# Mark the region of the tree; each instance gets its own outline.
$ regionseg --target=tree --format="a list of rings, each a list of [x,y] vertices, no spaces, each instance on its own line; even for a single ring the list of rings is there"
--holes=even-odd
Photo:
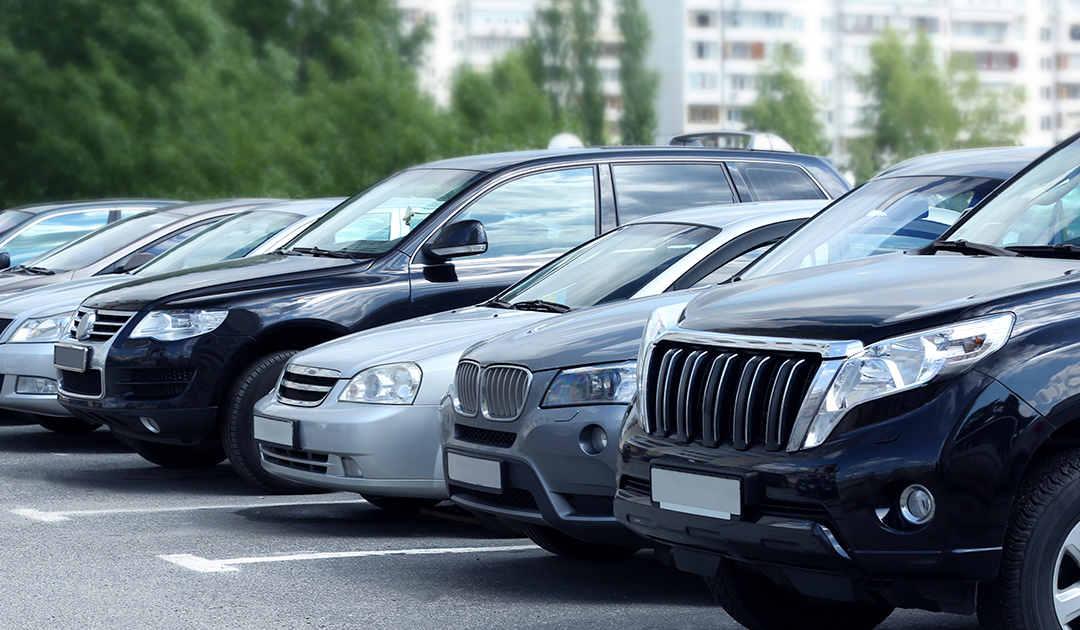
[[[778,134],[786,140],[799,152],[824,156],[829,150],[819,112],[817,98],[807,83],[796,75],[797,62],[791,51],[784,51],[777,56],[772,65],[759,75],[757,81],[757,99],[743,111],[743,120],[747,129]]]
[[[658,89],[659,77],[657,73],[647,68],[645,60],[652,37],[648,19],[640,5],[640,0],[619,0],[617,20],[623,39],[620,51],[620,80],[623,104],[623,109],[620,130],[623,145],[650,145],[655,143],[657,120],[654,104]]]
[[[857,84],[869,100],[861,124],[867,133],[865,137],[849,145],[857,181],[861,181],[872,176],[883,167],[909,157],[956,148],[1017,144],[1023,123],[1008,119],[1009,113],[1022,99],[1022,94],[1011,90],[1001,93],[990,92],[980,85],[973,62],[958,55],[944,71],[934,59],[929,39],[925,32],[919,32],[913,45],[907,47],[899,34],[887,29],[871,47],[871,70],[865,75],[857,77]]]

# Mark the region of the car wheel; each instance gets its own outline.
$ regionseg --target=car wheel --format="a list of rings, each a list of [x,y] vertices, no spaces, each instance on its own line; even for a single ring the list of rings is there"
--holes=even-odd
[[[1037,463],[1025,474],[1014,502],[1002,554],[1001,565],[997,579],[979,590],[978,615],[982,627],[997,630],[1032,628],[1069,628],[1080,618],[1080,451],[1066,451],[1047,458]]]
[[[279,351],[261,358],[244,369],[237,378],[223,402],[221,429],[221,442],[231,464],[243,479],[266,491],[279,494],[296,494],[326,492],[325,489],[282,478],[265,471],[261,465],[261,457],[258,444],[254,438],[254,405],[261,398],[272,391],[285,364],[296,351]]]
[[[637,552],[639,548],[594,543],[590,543],[568,535],[551,527],[541,526],[528,523],[524,528],[527,536],[540,547],[554,554],[573,559],[594,561],[599,560],[613,560],[623,558]]]
[[[404,497],[395,497],[363,494],[362,497],[368,502],[376,507],[384,510],[400,512],[414,512],[433,507],[441,502],[441,500]]]
[[[879,625],[891,614],[893,607],[883,604],[831,601],[806,597],[787,587],[777,584],[759,572],[744,568],[729,560],[722,560],[715,578],[706,578],[706,583],[714,597],[734,620],[750,630],[833,630],[837,628],[848,630],[869,630]]]
[[[219,444],[211,443],[191,446],[185,445],[164,444],[127,437],[121,441],[147,461],[166,468],[185,469],[204,468],[213,466],[225,460],[226,456]]]
[[[92,423],[73,417],[60,417],[40,415],[35,414],[31,417],[41,426],[50,431],[66,434],[79,434],[92,432],[102,426],[100,423]]]

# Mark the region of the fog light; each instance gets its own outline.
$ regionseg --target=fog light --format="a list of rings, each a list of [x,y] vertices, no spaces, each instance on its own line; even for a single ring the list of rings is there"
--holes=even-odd
[[[18,376],[16,383],[15,391],[19,394],[44,395],[56,395],[58,392],[57,381],[48,378],[36,377]]]
[[[902,517],[912,525],[923,525],[929,522],[934,516],[936,507],[935,499],[929,490],[922,485],[914,484],[904,489],[900,497],[899,506]]]
[[[153,433],[160,433],[161,431],[160,427],[157,422],[153,419],[149,417],[140,417],[140,421],[144,426],[146,428]]]
[[[587,454],[592,455],[596,455],[603,451],[607,446],[608,442],[608,436],[602,427],[598,425],[589,425],[583,429],[579,435],[579,447]]]

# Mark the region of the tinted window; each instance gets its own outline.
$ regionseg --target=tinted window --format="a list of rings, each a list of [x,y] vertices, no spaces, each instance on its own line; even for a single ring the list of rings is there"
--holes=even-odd
[[[163,273],[243,257],[283,229],[301,218],[293,213],[269,211],[252,211],[231,217],[209,228],[177,246],[137,271],[138,275]]]
[[[793,200],[798,199],[825,199],[825,195],[805,171],[796,166],[771,163],[735,162],[728,165],[739,173],[748,187],[753,201]]]
[[[711,272],[704,277],[694,285],[695,287],[719,283],[724,281],[740,271],[767,251],[776,243],[776,239],[767,243],[758,246],[735,257]]]
[[[631,297],[643,286],[677,261],[717,234],[714,228],[673,224],[649,224],[627,226],[609,233],[554,261],[498,297],[502,301],[513,303],[524,301],[542,300],[560,303],[577,309]]]
[[[475,219],[482,222],[487,233],[488,249],[482,257],[537,254],[555,254],[564,252],[595,236],[596,218],[596,191],[594,169],[590,167],[533,174],[507,183],[486,194],[472,204],[455,219]]]
[[[149,253],[157,256],[171,249],[182,242],[206,229],[210,226],[220,221],[220,217],[210,220],[204,221],[156,242],[141,251],[144,253]]]
[[[112,223],[33,260],[33,266],[59,271],[63,271],[82,268],[118,251],[135,241],[176,221],[179,216],[156,212],[151,212],[138,215]]]
[[[10,253],[12,265],[22,263],[44,252],[88,233],[93,230],[103,226],[108,222],[109,210],[92,210],[49,217],[27,227],[5,243],[0,244],[0,250]]]
[[[645,216],[684,208],[733,203],[735,199],[722,164],[617,164],[612,166],[619,223],[625,223]]]

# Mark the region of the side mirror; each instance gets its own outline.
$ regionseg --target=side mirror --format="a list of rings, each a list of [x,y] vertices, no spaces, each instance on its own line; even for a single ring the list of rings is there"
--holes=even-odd
[[[487,251],[486,232],[481,222],[474,219],[465,219],[445,226],[433,239],[423,246],[423,253],[439,259],[446,259],[481,254]]]
[[[138,268],[156,258],[156,255],[149,252],[140,252],[115,263],[106,273],[126,273]]]
[[[11,260],[9,252],[0,252],[0,269],[6,269],[10,268],[11,264]]]

